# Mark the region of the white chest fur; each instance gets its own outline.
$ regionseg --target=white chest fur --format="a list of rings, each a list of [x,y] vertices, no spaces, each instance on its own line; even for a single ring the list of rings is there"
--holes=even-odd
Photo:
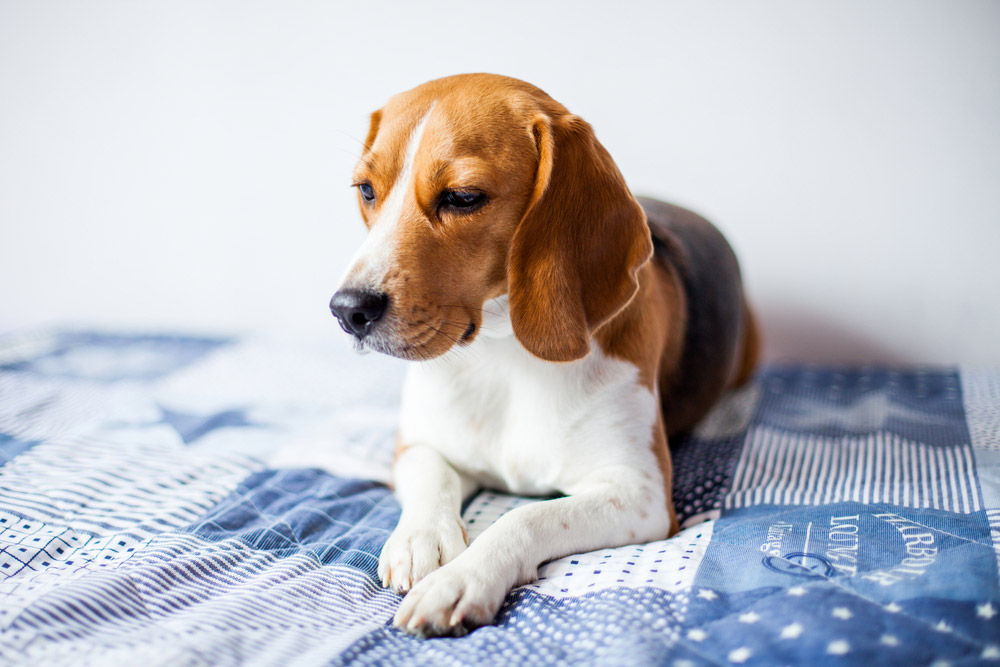
[[[511,333],[505,298],[488,303],[480,337],[468,348],[458,348],[436,360],[411,364],[402,396],[401,434],[404,445],[426,445],[438,451],[452,466],[486,486],[528,495],[572,492],[575,484],[604,466],[610,469],[655,470],[657,465],[651,443],[657,408],[655,396],[638,382],[638,370],[633,364],[607,356],[595,342],[587,358],[567,363],[546,362],[529,355]]]

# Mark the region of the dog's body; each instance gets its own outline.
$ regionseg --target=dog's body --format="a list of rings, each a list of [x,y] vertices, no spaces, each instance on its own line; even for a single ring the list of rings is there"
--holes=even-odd
[[[736,259],[723,238],[707,221],[683,209],[652,200],[636,201],[588,125],[527,83],[490,75],[465,75],[433,81],[394,98],[373,117],[364,155],[355,174],[363,215],[371,231],[330,306],[346,330],[356,336],[358,345],[413,360],[404,390],[394,485],[404,512],[383,550],[378,571],[384,585],[408,594],[396,615],[395,624],[416,634],[446,634],[491,621],[510,587],[535,579],[539,564],[567,554],[664,538],[678,529],[671,498],[671,468],[666,436],[690,429],[727,388],[744,380],[752,370],[757,351],[756,333],[743,297]],[[462,501],[483,486],[526,495],[563,496],[510,511],[467,547],[460,511]]]

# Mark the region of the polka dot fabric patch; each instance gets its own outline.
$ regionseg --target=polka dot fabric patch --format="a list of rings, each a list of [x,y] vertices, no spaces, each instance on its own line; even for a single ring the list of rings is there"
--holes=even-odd
[[[621,586],[634,587],[650,587],[673,592],[689,591],[711,538],[713,524],[709,522],[682,531],[671,539],[644,544],[594,551],[552,561],[541,568],[539,580],[525,587],[555,597],[574,596]]]

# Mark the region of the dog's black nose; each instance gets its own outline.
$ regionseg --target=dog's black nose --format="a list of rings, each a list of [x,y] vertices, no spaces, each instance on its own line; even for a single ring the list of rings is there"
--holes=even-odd
[[[338,320],[345,332],[362,338],[369,333],[373,325],[383,314],[388,303],[388,294],[378,293],[355,289],[342,289],[335,293],[330,302],[331,311]]]

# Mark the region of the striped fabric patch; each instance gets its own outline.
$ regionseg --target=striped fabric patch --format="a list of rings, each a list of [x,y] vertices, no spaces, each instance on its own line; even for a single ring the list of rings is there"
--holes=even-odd
[[[188,524],[225,497],[238,482],[261,465],[238,454],[215,455],[192,452],[181,458],[177,450],[160,445],[136,445],[111,448],[102,442],[80,437],[38,445],[3,468],[0,474],[0,506],[23,517],[56,526],[72,526],[75,531],[92,536],[124,535],[137,540]]]
[[[970,445],[943,447],[914,442],[885,430],[854,437],[829,437],[791,433],[768,427],[750,430],[738,463],[732,486],[723,503],[725,509],[763,505],[818,505],[849,501],[868,503],[883,503],[915,508],[927,508],[963,513],[980,511],[981,503]]]
[[[979,369],[964,369],[961,376],[963,394],[972,443],[975,448],[1000,451],[1000,374]]]
[[[995,551],[997,556],[998,570],[1000,572],[1000,509],[991,509],[986,511],[988,521],[993,545]]]
[[[137,657],[152,664],[289,664],[321,664],[391,617],[400,598],[376,584],[369,575],[347,566],[324,566],[307,552],[286,557],[250,548],[237,539],[213,543],[192,534],[159,535],[122,567],[91,571],[54,589],[16,617],[7,631],[21,664],[57,663],[81,664],[73,655],[87,655],[86,665],[133,663]],[[37,634],[59,638],[59,643],[18,641],[18,637],[31,638]],[[307,659],[312,650],[319,654]],[[0,662],[5,658],[0,646]]]
[[[145,548],[152,536],[186,526],[228,495],[234,487],[260,464],[238,454],[212,454],[186,450],[181,457],[177,449],[153,444],[112,446],[93,438],[76,436],[37,445],[0,468],[0,583],[0,629],[6,628],[22,611],[71,582],[120,566]]]

